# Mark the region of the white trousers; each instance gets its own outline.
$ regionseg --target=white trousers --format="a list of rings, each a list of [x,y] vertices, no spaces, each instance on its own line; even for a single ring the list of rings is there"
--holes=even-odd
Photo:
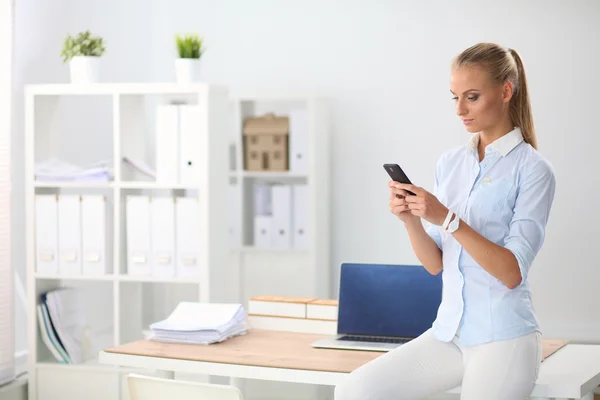
[[[438,341],[429,330],[417,338],[383,355],[353,371],[335,389],[335,400],[417,400],[441,393],[461,385],[461,400],[517,400],[528,399],[538,377],[542,354],[541,335],[535,332],[510,340],[494,342],[473,346],[460,346],[456,337],[449,343]]]

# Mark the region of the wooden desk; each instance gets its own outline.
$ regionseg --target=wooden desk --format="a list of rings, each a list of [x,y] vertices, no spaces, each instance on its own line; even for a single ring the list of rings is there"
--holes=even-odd
[[[194,373],[244,378],[326,385],[335,385],[348,373],[383,354],[378,352],[320,349],[311,348],[311,343],[325,335],[273,331],[252,330],[246,335],[233,338],[225,342],[206,346],[199,345],[162,343],[142,340],[126,344],[100,352],[99,359],[100,363],[169,371]],[[533,395],[537,397],[555,398],[593,399],[592,391],[600,384],[600,345],[571,345],[564,341],[544,340],[542,368]],[[449,393],[459,393],[461,388],[455,388]]]

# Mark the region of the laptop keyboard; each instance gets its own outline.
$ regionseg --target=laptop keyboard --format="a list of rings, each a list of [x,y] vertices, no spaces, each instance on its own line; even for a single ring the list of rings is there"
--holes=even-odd
[[[412,339],[404,338],[392,338],[388,337],[366,336],[344,335],[337,340],[353,341],[362,342],[368,342],[391,343],[397,343],[401,344],[409,342]]]

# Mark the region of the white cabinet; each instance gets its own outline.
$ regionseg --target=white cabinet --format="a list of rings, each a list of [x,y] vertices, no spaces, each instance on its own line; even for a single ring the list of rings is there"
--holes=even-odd
[[[236,265],[229,265],[230,250],[226,220],[228,216],[228,160],[229,136],[232,118],[229,93],[224,87],[201,84],[120,84],[72,85],[68,84],[32,85],[26,87],[25,122],[26,229],[28,281],[29,400],[72,399],[124,399],[123,379],[129,370],[99,364],[93,359],[81,364],[67,365],[58,363],[41,339],[36,308],[43,293],[61,287],[81,288],[86,318],[96,350],[143,338],[151,323],[166,317],[179,301],[238,301],[237,287],[232,287],[228,279],[237,274]],[[183,232],[195,231],[194,237],[186,237],[185,246],[195,249],[194,260],[199,270],[182,276],[166,273],[130,274],[128,262],[137,260],[138,255],[128,251],[127,199],[132,196],[146,196],[150,199],[166,198],[193,203],[195,207]],[[104,202],[103,213],[91,229],[105,229],[105,236],[95,231],[85,237],[107,238],[98,250],[107,265],[88,274],[89,268],[78,268],[78,273],[66,275],[61,268],[44,261],[46,253],[37,251],[35,241],[55,252],[53,260],[57,262],[58,235],[53,242],[51,234],[69,231],[73,243],[78,243],[78,231],[85,221],[71,218],[62,229],[52,215],[36,214],[36,198],[40,195],[73,200],[72,204],[56,207],[59,213],[71,212],[85,196],[99,196]],[[187,149],[181,157],[186,157],[185,165],[191,168],[183,174],[184,180],[155,179],[157,146],[164,145],[164,120],[156,111],[165,104],[185,104],[187,119],[194,122],[185,125]],[[49,169],[58,160],[82,167],[97,163],[98,170],[82,179],[53,179]],[[46,166],[44,177],[37,169],[43,162]],[[146,262],[151,264],[157,258],[148,253]],[[48,240],[40,241],[40,233]],[[83,212],[86,221],[91,217]]]

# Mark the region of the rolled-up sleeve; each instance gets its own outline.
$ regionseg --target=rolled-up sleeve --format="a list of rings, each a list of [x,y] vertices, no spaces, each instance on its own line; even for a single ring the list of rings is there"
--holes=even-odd
[[[529,271],[535,257],[541,248],[544,241],[546,226],[554,198],[556,181],[553,170],[550,164],[543,159],[532,166],[519,185],[513,216],[509,228],[509,233],[504,241],[504,246],[514,254],[518,262],[523,284],[527,279]]]

